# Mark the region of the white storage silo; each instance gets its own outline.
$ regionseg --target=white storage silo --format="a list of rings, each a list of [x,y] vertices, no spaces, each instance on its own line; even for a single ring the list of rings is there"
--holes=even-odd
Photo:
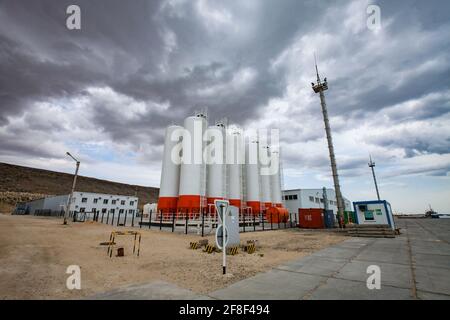
[[[227,133],[226,146],[227,173],[228,179],[228,197],[230,205],[238,207],[240,210],[242,203],[241,199],[242,197],[242,173],[244,158],[244,145],[242,133],[238,129],[234,129]]]
[[[263,170],[263,166],[261,164],[260,168],[261,186],[261,202],[264,207],[267,208],[272,206],[271,182],[271,175],[265,173],[268,173],[264,171],[268,171],[266,166],[266,170]],[[260,147],[259,152],[264,153],[264,157],[269,158],[270,153],[269,146],[265,144],[266,145],[260,145]]]
[[[260,197],[260,189],[259,168],[258,147],[259,149],[258,141],[256,137],[249,137],[246,139],[245,160],[245,168],[246,190],[246,205],[251,208],[251,212],[255,215],[257,215],[261,212]]]
[[[177,208],[177,202],[179,193],[180,171],[180,158],[172,159],[173,155],[176,158],[180,153],[176,151],[181,151],[181,138],[183,131],[183,127],[174,125],[173,125],[166,128],[163,157],[161,176],[159,196],[158,204],[158,208],[160,211],[165,213],[176,212]]]
[[[208,146],[206,147],[207,189],[206,193],[208,209],[208,213],[215,213],[214,200],[220,200],[226,198],[225,171],[226,166],[225,163],[225,124],[219,121],[215,126],[208,127],[207,134],[207,140]]]
[[[277,207],[282,207],[283,205],[282,201],[281,180],[280,159],[280,155],[278,150],[271,150],[271,154],[272,160],[273,165],[278,167],[277,168],[276,173],[270,176],[271,180],[271,184],[272,200],[273,205]]]
[[[203,160],[203,153],[204,145],[203,136],[206,130],[207,124],[206,115],[199,113],[194,116],[186,118],[184,122],[184,132],[182,146],[183,150],[183,154],[180,171],[180,181],[178,205],[178,213],[199,213],[206,204],[203,200],[205,196],[206,182],[206,166]]]

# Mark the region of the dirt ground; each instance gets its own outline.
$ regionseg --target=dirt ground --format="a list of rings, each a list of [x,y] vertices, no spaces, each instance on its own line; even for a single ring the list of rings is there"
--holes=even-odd
[[[0,214],[0,299],[44,299],[81,298],[122,286],[149,282],[155,280],[163,280],[202,294],[224,287],[232,283],[254,275],[259,272],[266,271],[284,262],[306,255],[333,244],[343,241],[345,237],[332,232],[316,231],[306,231],[298,229],[241,233],[241,243],[251,240],[258,240],[257,250],[255,254],[240,253],[227,258],[229,275],[223,277],[221,268],[222,255],[218,253],[208,254],[198,250],[189,250],[189,242],[199,240],[201,236],[180,234],[161,231],[154,229],[141,229],[142,237],[140,257],[132,256],[133,237],[123,235],[116,242],[125,247],[125,257],[107,257],[107,248],[99,243],[108,240],[111,231],[117,228],[97,223],[70,223],[64,227],[61,219],[29,216],[15,216]],[[81,290],[67,290],[66,285],[66,270],[69,265],[79,265],[81,269]],[[118,230],[140,230],[122,227]],[[210,243],[214,241],[212,235],[207,237]]]

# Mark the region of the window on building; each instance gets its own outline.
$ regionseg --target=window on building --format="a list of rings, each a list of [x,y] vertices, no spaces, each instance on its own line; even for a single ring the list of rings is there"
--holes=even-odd
[[[324,201],[324,199],[322,198],[320,198],[320,202],[323,203]]]
[[[331,200],[329,201],[330,205],[333,205],[333,201]]]
[[[85,208],[83,207],[82,207],[78,210],[81,210],[78,212],[85,212]]]
[[[77,200],[76,199],[74,196],[71,200],[72,204],[73,203]]]
[[[113,215],[115,213],[115,209],[110,209],[110,211]],[[106,210],[106,209],[105,208],[105,210]]]
[[[98,203],[98,199],[96,198],[94,198],[93,201],[93,203]]]
[[[106,207],[105,209],[104,207],[102,210],[102,213],[106,213],[107,211]]]
[[[298,200],[298,195],[296,194],[294,195],[293,196],[293,200]]]
[[[370,220],[368,221],[374,220],[374,216],[373,211],[369,210],[365,211],[364,210],[364,214],[365,220]]]
[[[96,208],[92,208],[92,210],[90,210],[94,213],[96,213]]]
[[[87,202],[87,198],[82,198],[82,203],[86,203]]]
[[[108,204],[108,199],[104,199],[103,202],[103,204]]]
[[[125,200],[121,200],[121,205],[125,205]]]
[[[119,214],[122,214],[124,211],[124,209],[120,209],[119,212]]]
[[[309,200],[312,202],[314,202],[314,197],[313,196],[309,196]]]
[[[318,199],[316,196],[315,201],[316,203],[320,203],[319,197]]]
[[[116,200],[114,200],[116,199],[112,200],[112,204],[115,205],[116,204]]]
[[[135,210],[131,209],[130,208],[129,213],[134,214]]]
[[[133,206],[134,205],[134,201],[130,201],[130,206]]]

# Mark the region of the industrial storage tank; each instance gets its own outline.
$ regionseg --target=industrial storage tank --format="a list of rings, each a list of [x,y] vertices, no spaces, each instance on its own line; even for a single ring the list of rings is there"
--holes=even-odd
[[[271,184],[271,175],[265,174],[264,174],[262,166],[260,166],[261,188],[261,202],[262,206],[266,209],[272,206]],[[270,153],[269,146],[267,145],[261,145],[259,150],[261,150],[258,152],[264,153],[266,157],[269,157],[269,151]]]
[[[209,213],[215,214],[215,210],[214,201],[225,199],[226,195],[226,186],[225,181],[226,177],[225,152],[225,123],[219,122],[214,126],[208,127],[207,134],[207,143],[210,143],[206,150],[206,157],[207,163],[206,167],[207,171],[207,189],[206,193],[208,210]]]
[[[242,203],[242,173],[244,158],[244,144],[243,137],[239,129],[235,129],[228,133],[227,132],[226,147],[227,173],[228,177],[228,198],[230,205],[235,206],[241,209]]]
[[[283,207],[282,199],[281,182],[281,174],[280,155],[278,150],[271,150],[271,154],[273,163],[273,165],[278,167],[277,168],[276,173],[270,176],[271,182],[271,192],[272,204],[277,207]]]
[[[180,158],[175,159],[179,161],[173,161],[172,157],[172,153],[177,156],[176,147],[181,151],[181,136],[183,131],[183,127],[174,125],[171,126],[167,127],[165,134],[165,139],[164,146],[162,167],[158,206],[159,210],[164,213],[171,213],[176,212],[179,192],[180,174]],[[172,134],[174,138],[179,137],[179,139],[172,139]]]
[[[206,165],[203,159],[203,155],[204,145],[203,136],[206,130],[207,125],[206,114],[199,113],[194,116],[186,118],[184,122],[184,130],[182,146],[183,150],[183,154],[180,171],[180,181],[178,205],[178,213],[188,213],[192,216],[193,213],[200,213],[206,206],[205,196],[206,182]]]
[[[259,149],[258,141],[256,137],[249,137],[246,139],[245,160],[245,173],[246,203],[247,207],[251,208],[251,212],[255,215],[259,215],[261,211],[260,198],[260,185],[258,159],[258,147]]]

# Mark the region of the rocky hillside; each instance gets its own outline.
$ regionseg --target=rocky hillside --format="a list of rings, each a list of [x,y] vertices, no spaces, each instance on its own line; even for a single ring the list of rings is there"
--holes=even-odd
[[[72,185],[73,175],[64,173],[39,169],[8,164],[4,163],[0,163],[0,212],[7,212],[12,210],[17,202],[27,201],[43,197],[49,195],[59,195],[69,193]],[[142,209],[143,204],[150,202],[156,202],[158,197],[159,192],[159,188],[140,186],[125,184],[81,176],[77,177],[77,191],[105,193],[106,194],[133,195],[137,192],[140,208]]]

